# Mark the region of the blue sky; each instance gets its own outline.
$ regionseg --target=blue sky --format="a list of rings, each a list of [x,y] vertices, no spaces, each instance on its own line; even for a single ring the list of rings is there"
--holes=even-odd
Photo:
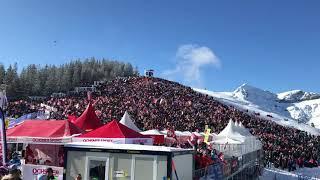
[[[196,86],[216,91],[230,91],[244,83],[248,83],[254,86],[276,92],[292,89],[301,89],[309,91],[320,92],[319,76],[320,58],[320,1],[271,0],[211,1],[177,1],[165,0],[161,1],[151,0],[124,1],[120,0],[109,1],[57,0],[53,1],[33,0],[24,1],[12,0],[2,0],[0,4],[0,62],[6,65],[17,61],[20,68],[30,63],[41,64],[60,64],[76,58],[91,57],[116,59],[130,62],[138,67],[141,72],[148,67],[156,70],[156,75],[178,81],[188,85]]]

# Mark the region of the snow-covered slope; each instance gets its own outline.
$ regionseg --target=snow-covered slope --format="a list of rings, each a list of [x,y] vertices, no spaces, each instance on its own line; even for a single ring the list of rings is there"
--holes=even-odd
[[[206,90],[198,89],[194,89],[195,91],[212,96],[217,100],[221,102],[226,104],[231,105],[242,110],[248,110],[250,113],[262,116],[267,119],[272,120],[282,125],[295,127],[295,128],[307,131],[313,134],[320,134],[320,94],[306,92],[299,90],[290,91],[277,94],[254,87],[247,84],[243,84],[234,91],[232,92],[214,92]],[[317,129],[310,127],[311,123],[313,123]]]
[[[290,91],[281,93],[278,94],[278,99],[282,101],[283,102],[290,102],[288,103],[297,102],[308,100],[318,99],[320,98],[320,94],[309,92],[305,92],[301,90],[292,90],[294,91]]]
[[[299,167],[296,171],[292,172],[289,172],[284,170],[276,169],[271,169],[265,168],[262,174],[263,175],[258,178],[261,180],[268,180],[272,179],[283,180],[300,180],[304,179],[313,180],[320,180],[320,169],[319,167],[317,168],[303,168],[299,169]]]

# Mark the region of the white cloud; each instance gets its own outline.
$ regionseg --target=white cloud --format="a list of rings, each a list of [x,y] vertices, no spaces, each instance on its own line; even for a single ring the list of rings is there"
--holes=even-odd
[[[214,53],[211,49],[205,46],[201,46],[193,44],[187,44],[179,47],[176,53],[176,62],[177,60],[176,67],[173,69],[167,70],[162,73],[164,77],[175,80],[178,78],[182,78],[182,80],[190,85],[195,86],[201,86],[201,80],[202,82],[201,73],[201,69],[205,66],[211,65],[218,68],[221,66],[220,60],[219,59]]]

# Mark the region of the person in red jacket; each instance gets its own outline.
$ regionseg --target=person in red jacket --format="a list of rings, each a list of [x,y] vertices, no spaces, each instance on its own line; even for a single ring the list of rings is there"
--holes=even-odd
[[[34,162],[35,160],[35,156],[29,145],[26,147],[25,156],[25,160],[26,162],[24,163],[29,164],[33,164],[36,162]]]
[[[301,167],[302,169],[304,161],[302,157],[300,157],[297,159],[297,163],[300,169]]]
[[[211,158],[208,153],[208,150],[203,150],[202,158],[201,159],[203,167],[204,168],[209,166],[209,165],[213,164],[213,160]]]
[[[209,166],[209,165],[213,164],[213,160],[211,159],[212,158],[206,155],[203,155],[202,158],[202,163],[204,167],[204,168]]]

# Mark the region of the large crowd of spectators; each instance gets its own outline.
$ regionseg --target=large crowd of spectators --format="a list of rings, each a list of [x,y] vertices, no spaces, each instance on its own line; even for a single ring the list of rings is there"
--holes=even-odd
[[[22,115],[31,113],[39,111],[41,107],[40,106],[40,101],[35,101],[17,100],[19,101],[10,102],[7,109],[7,113],[10,117],[15,118],[21,117]]]
[[[157,78],[137,77],[131,77],[127,78],[120,78],[101,84],[97,87],[98,92],[92,94],[91,100],[94,105],[98,117],[105,123],[114,119],[120,120],[125,111],[128,111],[137,126],[143,130],[156,129],[160,130],[170,128],[182,131],[203,131],[207,124],[214,133],[219,133],[227,124],[231,117],[234,121],[242,122],[246,128],[249,128],[250,132],[261,140],[263,145],[265,161],[266,165],[272,164],[277,167],[285,169],[294,170],[295,166],[316,166],[319,159],[320,147],[320,137],[289,127],[281,126],[272,121],[264,120],[260,115],[251,115],[220,103],[209,96],[196,92],[190,88],[177,83]],[[49,98],[43,102],[57,109],[57,111],[51,113],[51,119],[66,119],[70,115],[79,117],[86,107],[89,101],[85,93],[76,95],[57,98]],[[24,101],[12,102],[9,106],[9,115],[21,115],[37,109],[38,105]]]

